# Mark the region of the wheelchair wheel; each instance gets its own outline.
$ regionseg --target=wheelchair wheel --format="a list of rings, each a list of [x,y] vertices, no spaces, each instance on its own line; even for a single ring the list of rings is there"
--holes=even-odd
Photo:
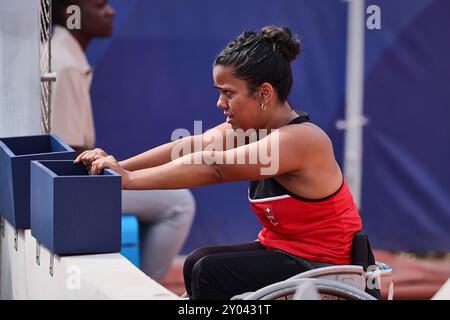
[[[241,298],[244,300],[272,300],[285,299],[290,296],[292,297],[295,293],[299,285],[307,281],[315,285],[319,294],[337,298],[337,299],[354,300],[377,300],[373,297],[365,292],[343,283],[331,280],[323,279],[290,279],[273,284],[256,291],[248,294]]]

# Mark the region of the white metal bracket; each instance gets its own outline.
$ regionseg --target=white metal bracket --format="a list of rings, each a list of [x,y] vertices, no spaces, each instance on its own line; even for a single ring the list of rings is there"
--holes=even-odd
[[[41,82],[49,81],[50,82],[55,82],[56,80],[56,73],[54,72],[50,72],[52,73],[45,73],[41,75]]]
[[[0,217],[0,228],[1,236],[4,237],[5,235],[5,226],[4,217],[2,217],[4,216]]]
[[[49,272],[50,276],[53,277],[54,273],[54,255],[53,252],[50,256]]]
[[[336,128],[339,130],[347,130],[353,128],[362,127],[368,124],[370,120],[366,117],[362,116],[362,117],[351,118],[349,119],[336,121]]]
[[[16,228],[14,231],[14,247],[15,251],[18,251],[18,231]]]
[[[41,247],[39,242],[40,241],[36,240],[36,263],[39,267],[40,265],[40,247]]]

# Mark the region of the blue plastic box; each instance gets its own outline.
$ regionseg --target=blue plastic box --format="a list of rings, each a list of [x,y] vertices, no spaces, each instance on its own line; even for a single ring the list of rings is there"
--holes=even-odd
[[[138,221],[135,216],[126,214],[122,218],[122,245],[120,253],[136,266],[138,268],[140,268],[140,256],[139,225]]]
[[[74,159],[75,151],[54,135],[40,135],[38,136],[29,136],[5,138],[0,138],[0,213],[15,229],[30,229],[30,161],[35,160],[61,160]]]
[[[90,176],[83,164],[73,164],[73,161],[32,161],[31,166],[31,232],[34,237],[52,252],[61,255],[104,253],[120,252],[121,246],[121,176],[110,170],[104,170],[103,174],[98,176]]]

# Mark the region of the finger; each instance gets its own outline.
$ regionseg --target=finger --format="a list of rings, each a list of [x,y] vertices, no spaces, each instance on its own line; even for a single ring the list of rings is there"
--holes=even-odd
[[[89,162],[90,163],[91,163],[96,160],[95,159],[95,158],[97,154],[94,152],[92,152],[90,153],[85,156],[85,160]]]
[[[88,151],[89,150],[82,152],[74,161],[74,163],[79,163],[83,157]]]
[[[101,159],[96,161],[96,175],[101,175],[105,167],[107,167],[108,163],[108,161],[104,159]]]
[[[100,148],[97,148],[93,150],[95,151],[102,156],[107,156],[107,154],[104,150]]]
[[[98,171],[99,163],[97,162],[95,162],[94,172],[93,173],[94,175],[98,175]]]
[[[92,163],[89,169],[87,170],[89,170],[89,174],[92,175],[94,175],[95,165],[96,164]]]
[[[86,158],[92,151],[93,150],[88,150],[84,152],[80,155],[80,157],[82,161],[86,159]]]
[[[96,169],[98,165],[98,161],[94,161],[93,163],[92,161],[91,168],[91,175],[96,175]]]
[[[91,165],[92,167],[92,162],[94,161],[84,160],[83,159],[83,164],[84,164],[86,168],[90,169]]]
[[[104,169],[106,166],[107,168],[107,163],[109,162],[105,161],[101,161],[98,165],[96,169],[97,173],[97,175],[100,175]]]
[[[83,158],[83,162],[86,167],[89,168],[94,161],[98,159],[98,154],[97,154],[94,152],[90,152],[89,154],[85,154]]]
[[[95,175],[99,175],[100,173],[100,169],[101,163],[99,162],[97,162],[95,169]]]

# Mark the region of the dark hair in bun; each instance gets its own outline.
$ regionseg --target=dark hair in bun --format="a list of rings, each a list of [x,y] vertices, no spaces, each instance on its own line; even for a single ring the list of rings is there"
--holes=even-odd
[[[289,29],[285,27],[267,26],[262,28],[261,32],[261,36],[267,41],[272,44],[274,51],[284,56],[285,59],[289,62],[295,60],[300,53],[301,49],[300,41],[295,37],[294,37]]]
[[[234,40],[228,44],[226,48],[222,50],[215,60],[214,65],[229,66],[234,68],[234,76],[247,82],[249,91],[252,95],[257,90],[259,86],[266,82],[270,83],[277,91],[280,101],[284,102],[289,95],[293,83],[292,72],[290,63],[301,53],[301,42],[287,27],[265,26],[259,32],[245,31]]]

